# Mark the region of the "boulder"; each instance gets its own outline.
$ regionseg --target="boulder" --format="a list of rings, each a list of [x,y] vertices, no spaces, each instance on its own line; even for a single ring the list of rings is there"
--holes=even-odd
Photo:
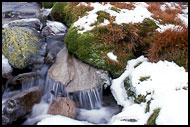
[[[36,56],[38,59],[39,55],[42,57],[43,57],[41,53],[38,52],[42,49],[45,51],[44,49],[45,41],[41,36],[35,29],[24,27],[10,27],[12,28],[7,28],[2,31],[2,51],[5,56],[9,61],[12,67],[22,69],[29,65],[32,65],[35,61],[36,63]],[[44,52],[43,55],[45,54]],[[34,58],[32,58],[33,56]]]
[[[24,19],[14,20],[8,23],[9,24],[5,24],[4,23],[3,28],[11,28],[16,26],[19,27],[26,27],[33,28],[37,30],[40,30],[42,26],[42,25],[39,19],[35,18],[30,18],[28,19]]]
[[[59,98],[55,98],[51,103],[48,110],[48,114],[59,115],[61,115],[66,116],[71,118],[75,118],[76,114],[76,106],[75,102],[68,98],[62,97],[57,97]]]
[[[28,114],[32,111],[32,109],[33,105],[39,103],[41,99],[41,92],[38,87],[34,87],[34,88],[29,89],[18,94],[17,94],[9,99],[4,103],[2,107],[5,107],[2,110],[2,125],[9,125],[16,121],[20,119],[22,119]]]
[[[87,64],[82,62],[69,54],[65,46],[57,55],[55,63],[54,63],[48,71],[48,76],[56,82],[60,82],[61,84],[65,85],[66,90],[68,93],[78,91],[88,90],[93,88],[96,87],[107,84],[109,85],[110,84],[110,80],[107,73],[103,71],[95,68]]]

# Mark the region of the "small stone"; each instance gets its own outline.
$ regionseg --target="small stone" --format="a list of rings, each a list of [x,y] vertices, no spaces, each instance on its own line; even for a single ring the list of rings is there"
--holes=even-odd
[[[55,99],[51,102],[51,103],[48,110],[48,114],[59,115],[61,115],[66,116],[71,118],[75,118],[76,114],[76,105],[74,101],[68,98],[64,97],[59,97]]]

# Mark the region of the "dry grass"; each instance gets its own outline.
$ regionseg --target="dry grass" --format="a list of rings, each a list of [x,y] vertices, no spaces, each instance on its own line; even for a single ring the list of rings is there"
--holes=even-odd
[[[118,8],[122,9],[126,9],[131,10],[135,8],[134,4],[133,6],[134,2],[124,3],[126,2],[110,2],[110,4]]]
[[[151,47],[148,52],[147,56],[148,56],[150,61],[154,62],[158,62],[160,60],[167,60],[176,62],[179,65],[184,66],[187,71],[188,67],[188,28],[184,28],[183,30],[180,29],[176,30],[178,31],[169,29],[162,33],[156,33],[155,37],[156,37],[155,41],[151,44]]]
[[[147,4],[149,4],[148,10],[154,15],[152,16],[153,18],[158,20],[159,19],[163,20],[159,23],[164,24],[169,24],[167,23],[171,24],[169,23],[176,24],[183,24],[179,21],[181,20],[175,20],[177,14],[182,13],[182,8],[178,7],[175,7],[177,8],[173,10],[171,9],[167,6],[166,7],[165,11],[161,11],[160,6],[164,4],[164,2],[147,2]]]

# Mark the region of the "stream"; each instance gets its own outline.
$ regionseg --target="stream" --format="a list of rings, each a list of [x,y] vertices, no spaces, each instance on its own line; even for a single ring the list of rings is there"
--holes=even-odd
[[[17,87],[5,88],[2,97],[2,112],[5,106],[3,105],[6,101],[12,97],[29,89],[37,87],[38,89],[42,89],[42,93],[43,93],[41,98],[40,103],[34,105],[31,112],[22,118],[15,121],[11,124],[24,125],[35,125],[42,120],[50,116],[54,116],[47,113],[51,102],[57,97],[66,97],[71,99],[75,101],[76,105],[76,117],[72,119],[80,121],[85,121],[91,124],[107,124],[112,117],[121,111],[122,107],[117,105],[117,103],[112,95],[110,90],[110,86],[106,86],[94,87],[91,89],[80,91],[66,92],[71,89],[65,87],[62,83],[56,82],[49,76],[51,64],[45,63],[36,69],[24,69],[20,70],[13,67],[13,71],[12,76],[16,76],[23,73],[37,72],[37,75],[25,78],[26,81],[21,83],[21,85]],[[36,14],[41,8],[40,4],[36,2],[2,2],[2,25],[10,22],[15,20],[24,19],[36,18]],[[56,44],[56,39],[60,40],[60,35],[62,38],[67,33],[59,33],[59,36],[48,37],[44,37],[48,44],[48,40],[50,41],[55,39]],[[49,47],[57,51],[51,51],[57,54],[60,47],[58,43],[51,47]],[[68,54],[68,60],[72,59],[74,63],[79,61],[73,58]],[[77,64],[73,64],[73,69],[78,69],[74,66]],[[5,84],[8,81],[6,80],[2,82]],[[88,70],[93,71],[89,66]],[[62,47],[66,47],[63,44]],[[76,70],[74,71],[76,74]],[[109,80],[111,81],[111,77]],[[47,22],[43,23],[44,24]]]

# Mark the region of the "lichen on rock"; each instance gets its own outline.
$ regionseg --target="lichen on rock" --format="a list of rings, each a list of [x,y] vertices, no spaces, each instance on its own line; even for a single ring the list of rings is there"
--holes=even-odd
[[[26,67],[29,63],[32,56],[37,53],[43,43],[40,41],[42,40],[39,33],[36,31],[35,30],[24,27],[11,27],[13,28],[8,28],[3,30],[2,33],[2,51],[6,58],[7,57],[9,61],[9,62],[13,67],[21,69]]]

